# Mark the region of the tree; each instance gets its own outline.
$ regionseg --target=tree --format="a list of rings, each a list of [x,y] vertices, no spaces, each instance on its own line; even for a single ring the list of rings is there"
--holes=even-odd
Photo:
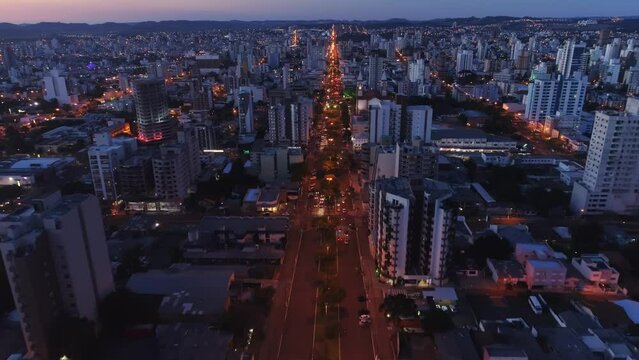
[[[467,122],[468,122],[468,118],[465,114],[461,113],[461,114],[457,116],[458,122],[459,120],[460,125],[465,126],[466,126]]]
[[[477,171],[477,165],[475,161],[471,158],[470,158],[463,160],[463,164],[467,171],[468,177],[470,181],[474,181]]]
[[[344,299],[346,295],[346,291],[342,288],[335,286],[327,286],[323,288],[322,287],[322,291],[320,295],[321,302],[332,304],[337,304],[341,303]]]
[[[7,127],[5,135],[5,139],[3,140],[1,145],[3,149],[8,155],[12,155],[18,153],[29,153],[33,151],[33,145],[24,139],[26,137],[13,127]]]
[[[308,171],[307,164],[303,162],[301,163],[291,164],[290,167],[291,181],[301,181],[303,177],[307,174]]]
[[[398,294],[396,295],[392,295],[386,296],[384,300],[380,306],[380,311],[385,312],[387,317],[396,320],[400,317],[411,317],[416,316],[417,312],[417,307],[414,300],[410,299],[404,294]]]
[[[120,263],[117,269],[117,278],[126,278],[135,273],[140,272],[144,270],[140,259],[144,256],[144,250],[142,245],[138,245],[124,252],[120,261]]]
[[[514,166],[500,167],[496,166],[491,168],[491,171],[489,175],[490,189],[497,197],[507,201],[520,201],[522,196],[521,195],[520,185],[526,183],[526,173],[522,168]]]
[[[470,249],[477,263],[482,265],[486,263],[486,259],[490,258],[494,259],[503,260],[509,259],[512,255],[513,251],[513,247],[507,240],[502,238],[497,234],[491,231],[476,239]]]
[[[23,195],[26,191],[25,189],[17,185],[10,185],[8,186],[4,186],[0,187],[0,202],[12,201],[14,200],[19,196]]]
[[[437,308],[433,308],[425,312],[422,318],[422,326],[426,334],[431,335],[437,333],[446,332],[451,330],[454,328],[454,324],[449,314]]]
[[[86,319],[82,319],[66,315],[62,315],[54,324],[51,328],[49,338],[50,358],[55,359],[59,359],[64,356],[73,359],[90,359],[94,357],[97,341],[94,328],[94,324]]]
[[[14,309],[15,307],[11,290],[9,282],[5,271],[0,271],[0,314],[4,314],[9,311]],[[4,269],[4,261],[2,256],[0,256],[0,269]]]
[[[526,202],[531,205],[542,215],[547,216],[552,209],[562,208],[566,208],[570,200],[570,196],[563,191],[556,189],[550,189],[540,186],[528,190],[525,195]]]
[[[571,239],[574,251],[578,253],[593,253],[599,251],[599,243],[603,236],[603,228],[599,223],[591,219],[581,219],[570,225]]]
[[[132,325],[154,323],[157,321],[157,309],[159,304],[144,297],[133,293],[127,289],[119,289],[105,297],[98,307],[98,312],[103,331],[107,334],[112,335],[116,335]]]

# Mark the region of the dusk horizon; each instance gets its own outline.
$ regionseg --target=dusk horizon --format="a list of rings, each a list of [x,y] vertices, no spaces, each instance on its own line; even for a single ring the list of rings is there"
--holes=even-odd
[[[230,0],[0,0],[0,360],[590,360],[639,358],[639,0]]]
[[[460,0],[454,9],[444,2],[426,3],[415,0],[407,0],[399,4],[381,0],[367,1],[357,0],[345,4],[334,0],[329,0],[320,4],[316,2],[311,3],[291,4],[286,0],[270,1],[268,8],[255,8],[248,0],[242,0],[231,3],[211,4],[201,0],[187,0],[177,5],[141,1],[131,4],[121,0],[115,0],[108,3],[93,1],[79,2],[75,0],[66,0],[49,3],[40,1],[28,0],[19,6],[8,8],[0,16],[0,22],[7,22],[15,24],[30,24],[42,22],[54,22],[99,24],[109,22],[179,21],[199,21],[203,20],[216,21],[236,20],[241,21],[303,21],[329,19],[334,20],[362,20],[367,21],[400,18],[415,21],[420,21],[444,18],[484,17],[488,16],[539,17],[545,18],[564,17],[602,17],[621,16],[626,13],[639,15],[639,7],[630,0],[607,1],[605,9],[597,8],[595,0],[578,1],[570,0],[558,4],[548,0],[543,0],[533,3],[513,4],[505,0],[492,0],[487,3],[467,0]],[[575,8],[583,10],[582,14],[575,12]]]

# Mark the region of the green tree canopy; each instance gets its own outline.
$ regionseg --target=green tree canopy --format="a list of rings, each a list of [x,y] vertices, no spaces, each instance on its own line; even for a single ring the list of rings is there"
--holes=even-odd
[[[503,260],[509,259],[512,255],[513,251],[513,247],[509,242],[493,232],[489,232],[476,239],[471,247],[471,252],[477,264],[485,265],[486,259],[490,258],[494,259]]]
[[[454,328],[454,324],[449,314],[437,308],[426,311],[422,318],[422,326],[426,334],[432,335],[432,334],[450,331]]]
[[[599,244],[603,236],[603,228],[599,223],[591,219],[581,219],[570,225],[571,239],[574,250],[578,253],[593,253],[599,251]]]
[[[417,307],[414,300],[410,299],[404,294],[399,294],[395,295],[390,295],[386,297],[380,306],[380,310],[386,313],[389,318],[396,320],[400,317],[409,317],[416,316],[417,312]]]

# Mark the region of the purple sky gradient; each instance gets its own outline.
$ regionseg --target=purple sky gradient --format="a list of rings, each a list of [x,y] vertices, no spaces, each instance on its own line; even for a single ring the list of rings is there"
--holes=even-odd
[[[292,20],[334,19],[341,20],[356,19],[361,20],[398,18],[405,18],[413,20],[425,20],[434,18],[503,15],[553,17],[588,16],[620,16],[639,15],[639,0],[434,0],[227,0],[24,0],[0,0],[0,22],[23,23],[32,23],[46,21],[102,23],[107,21],[126,22],[153,20],[268,20],[272,19]]]

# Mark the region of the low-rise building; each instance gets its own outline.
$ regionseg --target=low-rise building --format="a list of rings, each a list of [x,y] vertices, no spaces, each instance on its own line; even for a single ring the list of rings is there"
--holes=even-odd
[[[211,322],[217,321],[222,314],[227,310],[230,304],[229,289],[234,279],[234,272],[227,269],[219,269],[209,266],[195,266],[188,264],[175,264],[168,269],[164,270],[151,270],[146,272],[133,274],[127,283],[127,288],[136,294],[164,296],[158,310],[161,321],[171,322],[180,321],[205,320]]]
[[[267,213],[277,213],[279,209],[280,195],[280,191],[276,190],[264,189],[260,193],[258,198],[256,202],[256,208],[258,212]]]
[[[30,187],[35,185],[47,183],[60,176],[68,166],[76,162],[74,158],[70,157],[51,157],[29,158],[17,158],[17,157],[0,161],[0,186],[8,186],[15,185],[19,186]]]
[[[567,268],[559,260],[527,260],[525,264],[526,278],[526,282],[529,289],[547,290],[558,289],[563,289],[565,282],[567,272]]]
[[[486,262],[487,267],[491,273],[491,276],[494,282],[501,285],[515,285],[518,283],[526,281],[526,272],[520,263],[512,260],[505,260],[487,259]]]
[[[610,267],[608,258],[602,254],[593,254],[589,255],[583,255],[579,257],[574,257],[571,262],[572,266],[586,279],[593,282],[597,285],[616,286],[619,281],[619,272],[611,266]]]
[[[522,264],[529,260],[544,260],[551,259],[555,257],[555,251],[551,247],[546,244],[540,243],[518,243],[515,247],[515,257],[518,262]]]
[[[502,152],[506,150],[512,150],[517,148],[517,141],[511,139],[490,135],[478,129],[436,129],[432,131],[432,141],[439,147],[440,151],[457,152]]]

